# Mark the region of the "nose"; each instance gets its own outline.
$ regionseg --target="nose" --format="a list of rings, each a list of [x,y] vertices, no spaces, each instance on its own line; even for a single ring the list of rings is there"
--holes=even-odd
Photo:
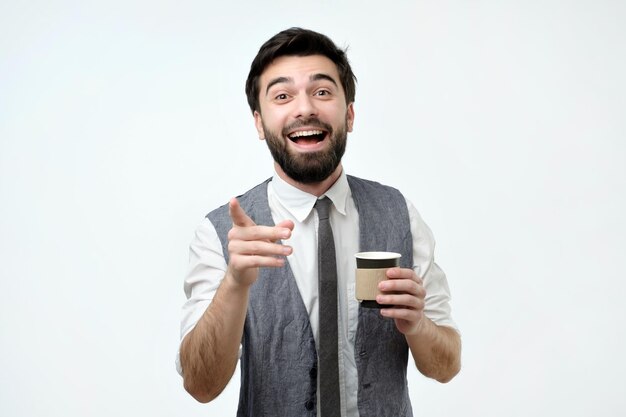
[[[310,95],[306,94],[299,94],[295,100],[296,104],[294,111],[294,117],[299,118],[305,118],[313,116],[317,116],[318,112],[314,99]]]

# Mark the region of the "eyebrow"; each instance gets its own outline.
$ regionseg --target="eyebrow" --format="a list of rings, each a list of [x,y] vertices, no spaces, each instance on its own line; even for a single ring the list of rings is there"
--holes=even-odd
[[[293,78],[289,77],[278,77],[269,81],[269,82],[266,88],[266,96],[268,93],[270,88],[275,85],[281,83],[294,83]]]
[[[293,84],[294,82],[293,77],[278,77],[269,81],[269,82],[266,88],[266,95],[267,95],[271,87],[277,84],[284,83]],[[338,86],[336,81],[330,76],[326,74],[322,73],[318,73],[310,76],[308,80],[313,81],[326,80],[332,82],[337,88]]]

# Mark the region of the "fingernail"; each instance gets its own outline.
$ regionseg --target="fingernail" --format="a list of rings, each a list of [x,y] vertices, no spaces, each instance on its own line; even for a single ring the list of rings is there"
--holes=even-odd
[[[284,246],[282,250],[283,254],[285,255],[289,255],[291,253],[292,249],[291,247],[285,246]]]
[[[290,230],[288,229],[283,229],[280,234],[280,237],[283,238],[288,238],[290,235]]]

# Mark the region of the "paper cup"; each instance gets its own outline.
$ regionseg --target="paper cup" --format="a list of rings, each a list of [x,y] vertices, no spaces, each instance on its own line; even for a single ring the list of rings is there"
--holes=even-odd
[[[387,280],[386,271],[390,268],[399,266],[399,261],[401,254],[393,252],[362,252],[355,255],[357,264],[355,284],[355,296],[357,300],[361,302],[361,307],[372,308],[381,308],[389,306],[379,304],[375,301],[377,295],[382,293],[378,289],[378,283]]]

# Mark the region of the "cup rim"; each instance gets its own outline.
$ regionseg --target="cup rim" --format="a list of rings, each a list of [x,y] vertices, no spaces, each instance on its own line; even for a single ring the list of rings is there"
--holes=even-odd
[[[360,252],[355,254],[355,257],[359,259],[374,260],[381,260],[396,259],[401,257],[401,254],[395,252],[375,251],[370,252]]]

